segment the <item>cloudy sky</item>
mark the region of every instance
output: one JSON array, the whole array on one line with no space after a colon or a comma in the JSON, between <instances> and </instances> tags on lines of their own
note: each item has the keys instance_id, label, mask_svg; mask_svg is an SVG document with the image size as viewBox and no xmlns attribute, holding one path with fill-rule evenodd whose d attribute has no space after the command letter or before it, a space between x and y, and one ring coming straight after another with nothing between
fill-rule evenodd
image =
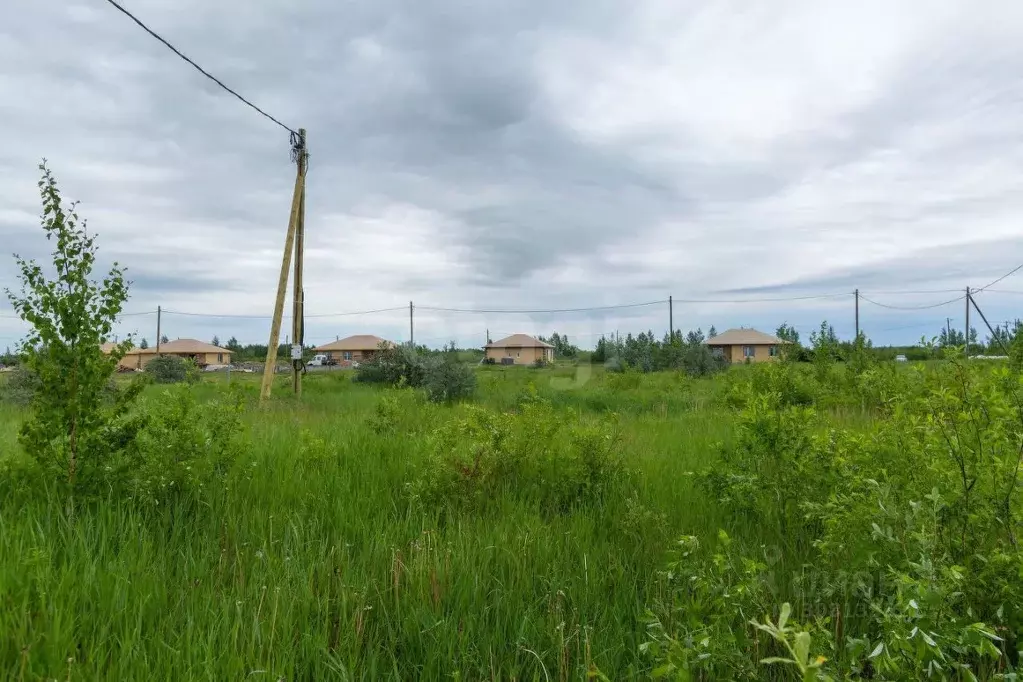
<instances>
[{"instance_id":1,"label":"cloudy sky","mask_svg":"<svg viewBox=\"0 0 1023 682\"><path fill-rule=\"evenodd\" d=\"M770 332L784 320L807 332L826 317L841 335L853 334L853 288L879 303L909 309L953 299L966 286L980 287L1023 262L1023 2L1004 1L789 1L583 0L541 1L123 0L125 6L210 71L290 126L308 128L311 162L307 194L306 340L315 343L358 332L408 339L408 301L416 301L416 341L478 345L489 334L567 332L585 347L602 333L667 329L668 304L600 311L525 315L436 311L427 307L490 310L594 307L665 300L754 302L675 302L677 328L755 326ZM38 226L37 163L46 156L67 198L78 199L105 257L125 264L134 283L127 312L170 311L162 321L167 336L266 341L294 179L286 132L228 96L102 0L5 0L0 8L0 259L0 286L18 286L12 253L45 259L49 250ZM861 326L877 342L909 342L963 320L963 304L899 311L862 301ZM991 321L1016 317L1023 299L1023 272L976 296ZM0 346L15 343L23 330L6 302L0 304ZM155 338L155 314L127 316L121 330ZM332 314L399 307L405 309L365 315Z\"/></svg>"}]
</instances>

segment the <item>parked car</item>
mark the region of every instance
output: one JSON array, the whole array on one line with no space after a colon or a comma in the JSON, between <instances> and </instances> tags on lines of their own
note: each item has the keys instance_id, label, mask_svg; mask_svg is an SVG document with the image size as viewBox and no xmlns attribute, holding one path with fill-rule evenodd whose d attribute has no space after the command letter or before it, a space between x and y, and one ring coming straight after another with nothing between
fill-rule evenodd
<instances>
[{"instance_id":1,"label":"parked car","mask_svg":"<svg viewBox=\"0 0 1023 682\"><path fill-rule=\"evenodd\" d=\"M907 358L904 354L900 354L895 356L895 361L898 362L907 362Z\"/></svg>"},{"instance_id":2,"label":"parked car","mask_svg":"<svg viewBox=\"0 0 1023 682\"><path fill-rule=\"evenodd\" d=\"M329 366L336 365L337 361L325 354L316 354L306 365L315 367L322 366Z\"/></svg>"}]
</instances>

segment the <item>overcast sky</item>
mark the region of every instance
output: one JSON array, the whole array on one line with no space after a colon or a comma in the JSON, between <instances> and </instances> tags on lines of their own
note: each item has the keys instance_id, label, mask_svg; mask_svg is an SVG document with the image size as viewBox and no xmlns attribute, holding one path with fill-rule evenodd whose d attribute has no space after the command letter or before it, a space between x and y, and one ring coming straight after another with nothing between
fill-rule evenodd
<instances>
[{"instance_id":1,"label":"overcast sky","mask_svg":"<svg viewBox=\"0 0 1023 682\"><path fill-rule=\"evenodd\" d=\"M1023 2L1007 1L688 1L282 0L123 0L125 6L210 71L292 127L308 128L311 160L307 194L306 309L309 316L405 306L403 311L308 319L307 341L315 343L358 332L408 340L408 300L416 301L416 341L478 345L489 334L566 332L585 347L603 332L667 331L668 304L589 313L513 315L438 312L424 308L570 308L675 299L773 299L863 291L872 301L909 308L950 300L956 293L896 293L980 287L1023 262ZM0 286L18 286L12 253L45 258L50 250L38 226L37 163L46 156L67 198L79 200L104 256L127 265L133 284L128 312L167 310L208 314L270 316L294 179L286 132L224 93L102 0L4 0L0 13ZM769 332L786 320L807 333L825 317L846 337L853 332L853 300L848 296L821 300L675 304L677 328L755 326ZM877 342L907 342L935 334L948 317L962 326L963 302L901 312L861 302L861 326ZM162 321L167 336L266 342L269 320L168 315ZM992 322L1016 317L1023 299L1023 272L976 297ZM23 330L5 300L0 306L0 346L15 343ZM155 338L155 314L126 317L122 329Z\"/></svg>"}]
</instances>

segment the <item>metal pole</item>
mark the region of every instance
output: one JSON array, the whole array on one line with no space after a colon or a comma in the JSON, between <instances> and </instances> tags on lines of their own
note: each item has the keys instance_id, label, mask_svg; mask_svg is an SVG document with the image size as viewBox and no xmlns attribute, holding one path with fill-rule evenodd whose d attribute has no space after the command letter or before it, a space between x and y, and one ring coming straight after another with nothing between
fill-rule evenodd
<instances>
[{"instance_id":1,"label":"metal pole","mask_svg":"<svg viewBox=\"0 0 1023 682\"><path fill-rule=\"evenodd\" d=\"M284 248L272 323L260 394L261 401L267 400L270 396L276 369L280 330L285 296L287 288L289 269L299 218L304 186L307 156L304 145L305 129L300 129L300 146L297 150L297 170L291 210Z\"/></svg>"},{"instance_id":2,"label":"metal pole","mask_svg":"<svg viewBox=\"0 0 1023 682\"><path fill-rule=\"evenodd\" d=\"M414 329L413 312L414 308L413 303L410 299L409 306L409 313L410 335L410 348L414 349L415 346L414 341Z\"/></svg>"},{"instance_id":3,"label":"metal pole","mask_svg":"<svg viewBox=\"0 0 1023 682\"><path fill-rule=\"evenodd\" d=\"M161 339L161 329L162 307L158 305L157 316L157 330L156 349L156 353L158 357L160 353Z\"/></svg>"}]
</instances>

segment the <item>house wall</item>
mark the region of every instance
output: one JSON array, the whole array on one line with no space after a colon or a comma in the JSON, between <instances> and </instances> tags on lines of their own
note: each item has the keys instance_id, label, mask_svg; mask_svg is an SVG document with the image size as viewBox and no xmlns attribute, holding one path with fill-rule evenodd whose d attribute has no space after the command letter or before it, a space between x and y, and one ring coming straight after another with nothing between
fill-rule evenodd
<instances>
[{"instance_id":1,"label":"house wall","mask_svg":"<svg viewBox=\"0 0 1023 682\"><path fill-rule=\"evenodd\" d=\"M509 347L505 348L485 348L485 357L492 359L499 365L502 358L511 357L516 365L530 365L539 359L546 359L548 362L553 361L553 349L542 347Z\"/></svg>"},{"instance_id":2,"label":"house wall","mask_svg":"<svg viewBox=\"0 0 1023 682\"><path fill-rule=\"evenodd\" d=\"M354 349L352 350L338 350L316 351L332 359L336 360L340 363L352 361L361 362L371 360L379 351L379 349ZM346 353L351 355L346 356Z\"/></svg>"},{"instance_id":3,"label":"house wall","mask_svg":"<svg viewBox=\"0 0 1023 682\"><path fill-rule=\"evenodd\" d=\"M746 363L746 358L743 352L744 345L733 345L729 346L709 346L712 348L721 348L726 359L733 363ZM770 350L773 346L769 344L756 344L752 346L756 355L748 360L752 363L757 362L772 362L779 359L779 355L770 356Z\"/></svg>"},{"instance_id":4,"label":"house wall","mask_svg":"<svg viewBox=\"0 0 1023 682\"><path fill-rule=\"evenodd\" d=\"M194 354L196 361L199 365L226 365L231 363L231 353L228 352L218 353L211 352ZM130 354L125 356L121 362L121 366L128 367L135 369L144 369L147 364L158 355L150 348L150 352L139 354ZM187 358L193 357L193 354L183 353L162 353L159 355Z\"/></svg>"}]
</instances>

